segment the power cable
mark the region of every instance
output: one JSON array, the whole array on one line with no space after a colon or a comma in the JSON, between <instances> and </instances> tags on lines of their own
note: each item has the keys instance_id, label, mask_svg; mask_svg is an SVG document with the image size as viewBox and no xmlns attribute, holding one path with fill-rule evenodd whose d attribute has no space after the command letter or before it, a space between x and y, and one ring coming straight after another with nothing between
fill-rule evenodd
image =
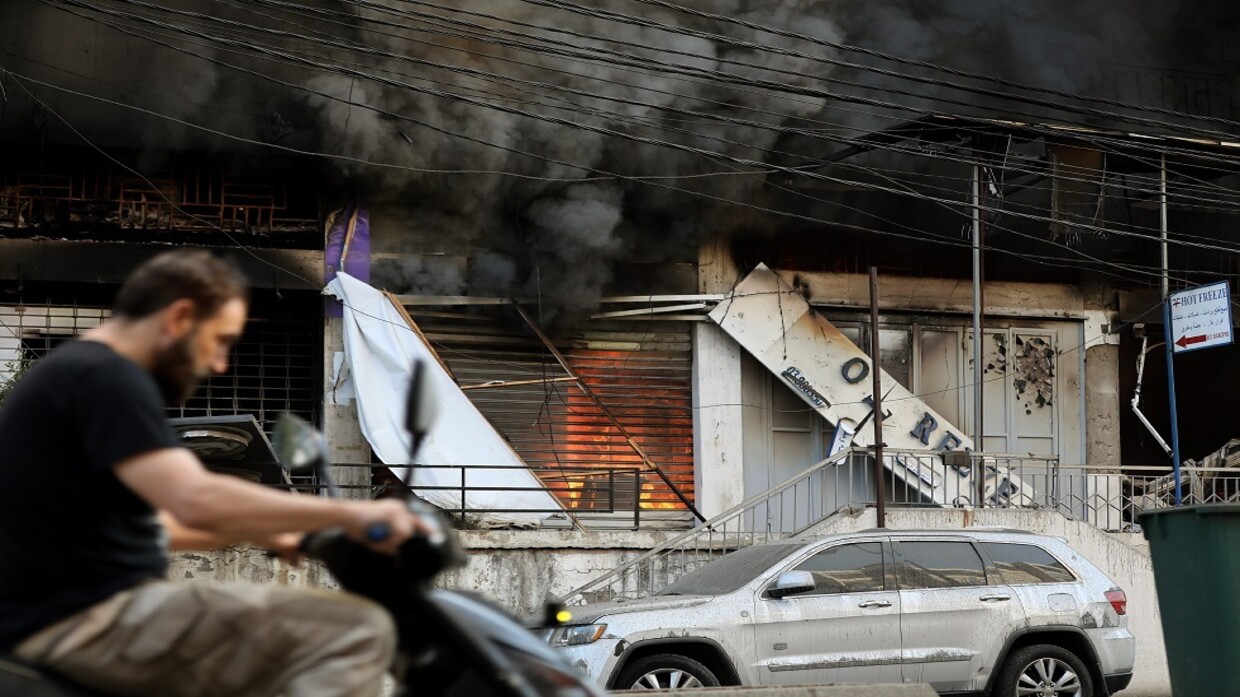
<instances>
[{"instance_id":1,"label":"power cable","mask_svg":"<svg viewBox=\"0 0 1240 697\"><path fill-rule=\"evenodd\" d=\"M997 92L965 84L930 78L880 68L741 40L732 37L663 24L649 19L601 9L587 8L565 0L519 0L524 3L554 8L578 14L677 33L745 48L816 61L831 65L934 86L949 88L980 95L1027 103L1059 110L1072 111L1105 118L1125 118L1148 125L1170 128L1179 131L1189 130L1212 137L1232 137L1230 133L1192 127L1144 117L1129 116L1083 106L1069 107L1018 94ZM830 43L807 35L749 22L741 19L697 10L661 0L631 0L640 3L672 8L685 13L746 27L758 31L793 38L825 46ZM1184 118L1214 121L1240 128L1240 123L1215 117L1202 118L1182 112L1136 106L1113 102L1116 106L1154 111ZM1070 99L1094 101L1078 95L1042 88L1012 84L1022 89L1050 94ZM920 66L944 72L952 72L944 66L919 61ZM970 73L971 78L1001 83L998 79ZM829 47L853 50L857 48L837 44ZM408 3L416 0L401 0Z\"/></svg>"},{"instance_id":2,"label":"power cable","mask_svg":"<svg viewBox=\"0 0 1240 697\"><path fill-rule=\"evenodd\" d=\"M743 121L731 119L727 121L760 128L765 128L782 132L803 133L799 130L776 127L758 122ZM649 108L666 108L659 105L635 103L630 100L614 100L625 103L643 106ZM457 66L448 66L432 62L428 62L431 66L449 70L463 70ZM565 89L558 86L541 83L529 83L529 81L522 81L540 87L552 89ZM696 112L687 112L682 110L681 114L686 113L694 116L720 118L716 115L704 114ZM487 74L493 79L515 79L491 74ZM578 91L579 95L592 98L599 96L588 93L582 93ZM260 1L271 2L276 0L258 0ZM615 99L605 96L601 96L605 99ZM1227 203L1222 201L1218 203Z\"/></svg>"},{"instance_id":3,"label":"power cable","mask_svg":"<svg viewBox=\"0 0 1240 697\"><path fill-rule=\"evenodd\" d=\"M863 228L861 229L866 229L866 231L872 231L872 228ZM837 227L839 227L839 223L835 223ZM855 227L860 227L858 226L852 226Z\"/></svg>"},{"instance_id":4,"label":"power cable","mask_svg":"<svg viewBox=\"0 0 1240 697\"><path fill-rule=\"evenodd\" d=\"M769 89L800 92L804 93L806 88L793 88L787 85L715 71L705 71L698 67L684 64L669 64L677 70L686 70L696 73L708 72L727 77L727 81L753 81ZM845 99L883 108L913 110L908 106L896 103L883 102L851 95L846 97L842 95L813 90L814 96L830 99ZM709 60L725 64L733 64L750 69L762 70L799 78L804 76L795 71L751 64L720 57L714 57ZM954 100L891 88L886 88L886 92L904 95L920 99L929 99L966 108L978 107L974 103ZM642 58L631 54L626 54L597 47L586 49L609 56L614 60L625 60L632 64L640 65ZM826 76L818 76L819 80L865 89L870 89L867 85L837 79ZM653 50L702 60L706 57L688 52L656 47ZM651 46L646 46L613 38L594 37L599 40L629 45L640 50L652 50ZM448 8L419 0L401 0L407 4L429 6L456 12L465 12L462 10ZM564 33L580 37L578 33L539 25L528 25L532 28L547 32ZM468 13L484 16L494 20L502 21L524 26L529 23L522 23L483 13ZM356 1L379 11L392 12L392 8L372 3L365 3L365 0ZM154 7L140 0L118 0L122 2L141 7ZM157 8L173 14L192 16L206 16L198 14L161 8ZM1007 109L1006 114L1018 114L1037 118L1038 114ZM678 29L674 27L659 27L665 31L675 33ZM81 5L80 0L59 0L65 2ZM813 60L816 57L805 55L797 56ZM1105 115L1122 118L1119 114L1106 113ZM537 40L550 42L547 38L541 37ZM525 35L517 34L522 38L530 38ZM487 28L494 32L501 30ZM565 42L551 42L561 45ZM587 15L592 11L583 10ZM1181 125L1178 130L1186 130ZM1039 102L1038 106L1047 106ZM544 0L549 3L555 0ZM545 47L543 51L551 51ZM544 4L540 1L534 4Z\"/></svg>"},{"instance_id":5,"label":"power cable","mask_svg":"<svg viewBox=\"0 0 1240 697\"><path fill-rule=\"evenodd\" d=\"M145 175L113 157L88 138L56 111L40 99L32 92L10 71L5 71L14 78L20 88L32 99L41 105L63 123L78 137L89 146L118 166L140 178L163 197L167 203L187 217L198 219L197 217L181 209L177 204L167 197L163 190L153 184ZM203 223L216 229L232 241L235 247L246 252L262 263L289 274L312 286L318 285L294 272L257 256L252 249L242 244L226 230L208 221L199 219ZM962 385L958 387L912 395L910 397L891 400L898 401L971 388L974 385ZM346 305L349 309L362 315L398 327L402 327L407 331L413 331L408 325L387 320ZM1103 334L1070 349L1057 353L1061 356L1082 349L1107 335ZM982 381L986 382L1008 378L1005 374ZM712 406L727 406L726 405L700 405L692 409L708 408ZM1162 304L1161 302L1141 314L1149 313ZM1131 325L1131 321L1120 327ZM848 404L861 404L865 402L848 403ZM1233 305L1240 304L1233 300Z\"/></svg>"},{"instance_id":6,"label":"power cable","mask_svg":"<svg viewBox=\"0 0 1240 697\"><path fill-rule=\"evenodd\" d=\"M767 167L783 172L836 183L894 193L894 190L852 180L842 179L733 156L687 145L671 143L657 139L620 132L599 126L578 123L552 116L534 114L510 107L487 103L476 99L366 74L360 71L338 66L334 67L301 58L302 62L319 69L334 71L344 75L365 77L375 82L405 89L441 98L481 107L513 115L522 116L598 134L626 139L643 144L660 146L705 157L727 160L750 167ZM1089 231L1141 237L1141 235L1118 230L1107 230L1079 222L1075 227ZM1219 251L1233 252L1237 250L1207 244L1179 240L1177 244ZM1052 223L1051 219L1026 213L1008 211L1010 216ZM260 46L251 46L253 50L273 55L290 57L280 52ZM912 197L932 201L954 203L923 194ZM252 71L240 69L266 79L289 85L274 78ZM182 29L188 33L202 36L198 32ZM59 0L75 4L77 0ZM331 99L340 101L338 97L327 95ZM217 63L213 58L198 56ZM303 86L293 86L297 89L308 89ZM174 46L168 46L177 50L185 50ZM122 16L135 17L121 12Z\"/></svg>"},{"instance_id":7,"label":"power cable","mask_svg":"<svg viewBox=\"0 0 1240 697\"><path fill-rule=\"evenodd\" d=\"M759 128L769 128L768 125L764 124L752 124ZM657 105L651 105L652 108L657 108ZM445 66L445 68L451 68L446 66Z\"/></svg>"},{"instance_id":8,"label":"power cable","mask_svg":"<svg viewBox=\"0 0 1240 697\"><path fill-rule=\"evenodd\" d=\"M665 185L657 185L663 188L692 195L699 195L722 203L755 209L787 217L798 218L831 226L855 231L965 248L972 248L969 243L951 238L924 232L920 235L907 235L894 232L779 211L719 197ZM253 145L306 155L340 158L365 164L367 162L345 156L335 156L298 150L285 146L248 139L207 128L181 119L165 116L153 111L65 88L34 79L6 70L5 72L16 80L27 80L32 83L87 98L131 109L154 116L164 117L178 124L204 131L223 137L230 138ZM1049 258L1018 253L1013 251L986 245L988 251L1023 259L1038 264L1068 268L1087 268L1077 264L1065 263ZM1106 265L1113 266L1123 271L1139 271L1139 269L1090 258ZM1103 270L1103 273L1125 280L1133 280ZM213 227L218 227L189 214L185 214ZM626 180L633 179L621 175L611 175L612 177ZM1177 282L1188 283L1187 279L1176 277ZM1159 272L1150 271L1149 276L1159 275ZM378 166L384 166L381 162Z\"/></svg>"}]
</instances>

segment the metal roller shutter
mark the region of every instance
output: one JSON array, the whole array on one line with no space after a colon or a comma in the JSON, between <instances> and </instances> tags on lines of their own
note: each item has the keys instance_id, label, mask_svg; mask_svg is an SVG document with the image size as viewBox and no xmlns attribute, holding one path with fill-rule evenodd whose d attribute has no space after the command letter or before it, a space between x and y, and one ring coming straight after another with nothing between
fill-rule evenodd
<instances>
[{"instance_id":1,"label":"metal roller shutter","mask_svg":"<svg viewBox=\"0 0 1240 697\"><path fill-rule=\"evenodd\" d=\"M576 511L631 509L635 489L639 487L642 510L684 511L686 507L660 477L643 467L643 460L604 411L575 384L538 338L511 308L499 306L448 312L410 306L411 315L478 408L566 506ZM570 331L554 333L551 338L570 366L647 455L690 500L693 496L692 361L690 330L687 322L634 322L594 320L580 323Z\"/></svg>"},{"instance_id":2,"label":"metal roller shutter","mask_svg":"<svg viewBox=\"0 0 1240 697\"><path fill-rule=\"evenodd\" d=\"M233 350L228 373L207 379L188 402L168 409L169 417L189 417L252 414L268 433L281 412L289 411L317 423L322 398L322 305L318 294L285 292L281 298L273 293L255 291L246 332ZM31 288L29 284L23 289L0 287L0 377L0 383L7 379L20 364L34 362L62 343L99 324L109 313L106 307L115 292L115 287L49 284Z\"/></svg>"}]
</instances>

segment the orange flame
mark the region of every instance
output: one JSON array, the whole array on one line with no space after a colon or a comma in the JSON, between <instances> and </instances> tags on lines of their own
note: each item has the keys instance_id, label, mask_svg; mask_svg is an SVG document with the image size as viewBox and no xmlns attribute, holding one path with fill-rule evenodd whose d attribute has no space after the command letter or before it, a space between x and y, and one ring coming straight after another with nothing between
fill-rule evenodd
<instances>
[{"instance_id":1,"label":"orange flame","mask_svg":"<svg viewBox=\"0 0 1240 697\"><path fill-rule=\"evenodd\" d=\"M637 504L643 510L682 510L686 507L658 475L649 469L623 431L674 481L686 496L692 497L693 452L690 395L684 385L670 385L650 378L649 369L632 363L635 354L625 351L581 351L574 351L568 356L574 370L625 429L617 428L595 401L578 389L568 389L564 395L566 409L551 414L551 428L558 434L555 441L555 461L576 471L569 475L545 475L549 487L568 508L583 510L606 508L610 503L632 498L632 472L641 477ZM589 470L599 468L599 475L590 475Z\"/></svg>"}]
</instances>

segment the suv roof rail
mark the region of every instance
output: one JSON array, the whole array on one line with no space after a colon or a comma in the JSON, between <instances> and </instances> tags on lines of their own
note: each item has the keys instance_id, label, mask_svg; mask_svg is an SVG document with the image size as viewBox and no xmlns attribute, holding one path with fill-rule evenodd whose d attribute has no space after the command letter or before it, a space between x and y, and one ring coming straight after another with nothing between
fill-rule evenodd
<instances>
[{"instance_id":1,"label":"suv roof rail","mask_svg":"<svg viewBox=\"0 0 1240 697\"><path fill-rule=\"evenodd\" d=\"M950 534L976 532L989 532L1049 537L1048 535L1027 530L1001 526L975 525L961 528L910 528L906 529L894 528L870 528L854 532L834 533L829 536L847 536L865 534Z\"/></svg>"}]
</instances>

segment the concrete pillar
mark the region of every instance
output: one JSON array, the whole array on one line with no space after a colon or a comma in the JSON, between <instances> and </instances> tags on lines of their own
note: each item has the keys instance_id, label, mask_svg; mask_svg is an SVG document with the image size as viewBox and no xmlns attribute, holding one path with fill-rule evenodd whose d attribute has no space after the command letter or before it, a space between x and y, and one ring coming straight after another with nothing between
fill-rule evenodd
<instances>
[{"instance_id":1,"label":"concrete pillar","mask_svg":"<svg viewBox=\"0 0 1240 697\"><path fill-rule=\"evenodd\" d=\"M1119 334L1110 330L1118 321L1118 301L1109 285L1096 282L1083 287L1086 320L1085 327L1085 423L1086 465L1118 468L1121 462L1120 413L1128 405L1119 389L1121 369L1135 370L1135 366L1127 367L1119 365Z\"/></svg>"},{"instance_id":2,"label":"concrete pillar","mask_svg":"<svg viewBox=\"0 0 1240 697\"><path fill-rule=\"evenodd\" d=\"M1119 467L1121 460L1120 411L1125 405L1119 393L1119 347L1114 345L1096 345L1086 350L1086 464L1093 466Z\"/></svg>"},{"instance_id":3,"label":"concrete pillar","mask_svg":"<svg viewBox=\"0 0 1240 697\"><path fill-rule=\"evenodd\" d=\"M370 462L371 456L370 446L361 431L351 377L344 365L343 322L342 318L324 318L324 393L322 427L328 446L332 463L351 464L365 464ZM333 467L334 477L347 498L371 498L368 488L349 488L359 486L366 487L371 483L370 471L363 467Z\"/></svg>"},{"instance_id":4,"label":"concrete pillar","mask_svg":"<svg viewBox=\"0 0 1240 697\"><path fill-rule=\"evenodd\" d=\"M743 441L741 373L741 347L712 322L698 322L693 327L693 391L696 506L708 518L742 502L744 496ZM725 241L717 238L703 242L699 252L699 291L705 293L721 293L729 291L739 276Z\"/></svg>"}]
</instances>

